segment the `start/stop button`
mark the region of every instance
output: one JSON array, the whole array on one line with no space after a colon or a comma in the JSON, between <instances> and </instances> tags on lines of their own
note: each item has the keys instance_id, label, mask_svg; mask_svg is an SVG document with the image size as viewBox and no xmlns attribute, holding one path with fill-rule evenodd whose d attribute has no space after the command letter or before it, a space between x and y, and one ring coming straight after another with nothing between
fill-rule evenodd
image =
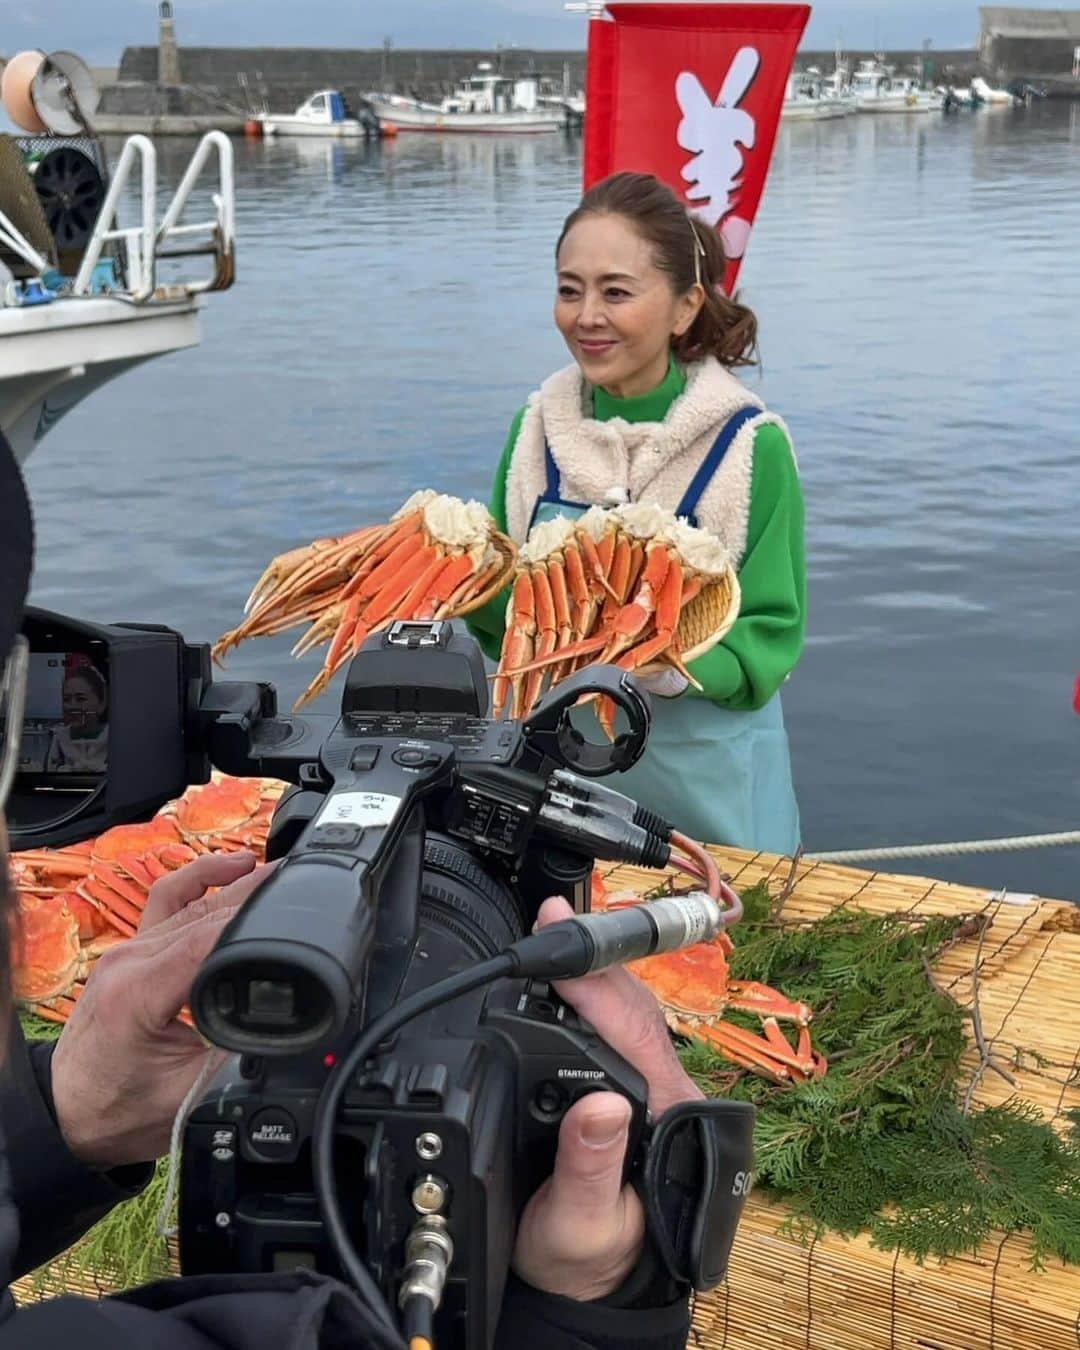
<instances>
[{"instance_id":1,"label":"start/stop button","mask_svg":"<svg viewBox=\"0 0 1080 1350\"><path fill-rule=\"evenodd\" d=\"M252 1116L247 1126L248 1141L253 1150L268 1161L288 1160L295 1154L297 1142L297 1125L292 1115L281 1107L271 1106L262 1109Z\"/></svg>"},{"instance_id":2,"label":"start/stop button","mask_svg":"<svg viewBox=\"0 0 1080 1350\"><path fill-rule=\"evenodd\" d=\"M429 762L429 752L419 747L405 747L395 751L392 755L393 761L399 765L407 767L421 767Z\"/></svg>"}]
</instances>

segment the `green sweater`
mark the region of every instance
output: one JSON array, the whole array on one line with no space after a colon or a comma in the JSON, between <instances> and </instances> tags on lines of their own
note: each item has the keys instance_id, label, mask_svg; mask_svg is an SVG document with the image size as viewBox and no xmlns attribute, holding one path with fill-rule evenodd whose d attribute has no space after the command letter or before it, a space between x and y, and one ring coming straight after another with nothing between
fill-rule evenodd
<instances>
[{"instance_id":1,"label":"green sweater","mask_svg":"<svg viewBox=\"0 0 1080 1350\"><path fill-rule=\"evenodd\" d=\"M703 696L735 710L757 709L767 703L800 659L805 633L806 595L803 498L792 449L783 429L766 424L755 435L750 508L746 548L739 575L742 596L740 614L725 639L688 667L703 687ZM661 386L647 394L618 400L599 388L593 390L593 417L601 422L618 416L629 422L662 421L674 400L684 391L685 375L673 361ZM508 591L467 617L468 626L490 658L498 659L504 630ZM525 409L515 416L494 480L490 508L500 530L506 530L506 479Z\"/></svg>"}]
</instances>

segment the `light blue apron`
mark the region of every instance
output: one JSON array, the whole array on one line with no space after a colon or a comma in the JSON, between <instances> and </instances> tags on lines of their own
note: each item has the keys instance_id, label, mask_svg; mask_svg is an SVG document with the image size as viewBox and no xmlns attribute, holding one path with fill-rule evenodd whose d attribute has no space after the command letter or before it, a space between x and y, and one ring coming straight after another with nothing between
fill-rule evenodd
<instances>
[{"instance_id":1,"label":"light blue apron","mask_svg":"<svg viewBox=\"0 0 1080 1350\"><path fill-rule=\"evenodd\" d=\"M702 841L791 855L800 841L799 815L792 782L789 752L779 693L757 711L730 710L690 690L675 698L652 697L652 726L645 754L630 770L604 780L658 813L683 832ZM748 406L736 412L722 428L675 512L696 525L696 506L740 428L761 409ZM549 448L545 443L546 493L537 500L528 529L558 516L577 517L590 505L561 500L559 472ZM574 724L593 742L605 737L591 708L578 708L573 714Z\"/></svg>"}]
</instances>

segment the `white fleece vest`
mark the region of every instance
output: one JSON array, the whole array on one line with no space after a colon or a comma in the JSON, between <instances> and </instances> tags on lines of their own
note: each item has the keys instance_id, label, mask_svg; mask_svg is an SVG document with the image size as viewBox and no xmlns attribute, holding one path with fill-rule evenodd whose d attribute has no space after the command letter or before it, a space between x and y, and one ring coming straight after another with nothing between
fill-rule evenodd
<instances>
[{"instance_id":1,"label":"white fleece vest","mask_svg":"<svg viewBox=\"0 0 1080 1350\"><path fill-rule=\"evenodd\" d=\"M590 400L586 383L576 363L554 373L529 399L507 475L507 517L509 534L519 544L524 541L536 500L546 492L544 445L546 437L560 476L560 497L567 502L605 505L627 500L649 502L675 510L724 423L740 408L751 404L762 411L742 426L701 497L696 508L697 524L722 539L738 571L745 553L750 509L754 440L758 427L769 423L787 427L713 357L688 365L685 391L671 405L663 422L629 423L619 417L602 422L586 415Z\"/></svg>"}]
</instances>

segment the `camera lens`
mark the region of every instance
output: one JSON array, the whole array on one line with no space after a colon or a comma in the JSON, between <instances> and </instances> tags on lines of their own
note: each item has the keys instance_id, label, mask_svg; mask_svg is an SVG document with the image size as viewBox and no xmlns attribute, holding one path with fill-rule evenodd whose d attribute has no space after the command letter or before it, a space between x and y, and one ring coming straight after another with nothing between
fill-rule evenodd
<instances>
[{"instance_id":1,"label":"camera lens","mask_svg":"<svg viewBox=\"0 0 1080 1350\"><path fill-rule=\"evenodd\" d=\"M420 913L423 929L440 931L460 944L462 958L481 960L496 954L523 936L526 930L525 916L514 894L496 879L464 845L431 831L425 841Z\"/></svg>"}]
</instances>

